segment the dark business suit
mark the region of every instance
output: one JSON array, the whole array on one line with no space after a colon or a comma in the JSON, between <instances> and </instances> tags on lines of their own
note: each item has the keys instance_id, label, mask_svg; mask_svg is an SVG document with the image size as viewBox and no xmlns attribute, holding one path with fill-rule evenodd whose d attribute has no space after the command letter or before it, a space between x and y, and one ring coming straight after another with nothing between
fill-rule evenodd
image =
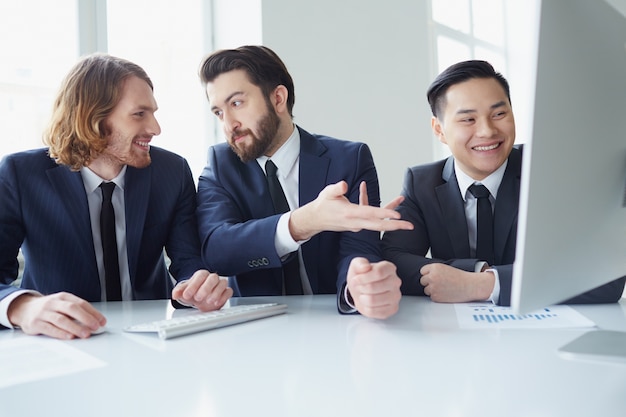
<instances>
[{"instance_id":1,"label":"dark business suit","mask_svg":"<svg viewBox=\"0 0 626 417\"><path fill-rule=\"evenodd\" d=\"M282 263L276 252L274 241L279 215L275 214L265 175L256 160L244 164L225 142L210 148L207 166L200 177L198 187L198 218L202 247L203 259L210 269L222 275L231 277L230 282L236 296L277 295L282 294ZM304 205L314 200L325 186L345 179L349 188L346 196L352 203L358 203L360 181L367 181L369 204L378 206L380 202L377 176L372 156L367 145L310 134L300 128L299 185L299 205ZM378 232L362 231L357 233L347 232L321 232L300 247L313 294L334 293L344 285L349 264L353 257L362 256L372 261L379 261L381 256Z\"/></svg>"},{"instance_id":2,"label":"dark business suit","mask_svg":"<svg viewBox=\"0 0 626 417\"><path fill-rule=\"evenodd\" d=\"M404 295L424 295L424 288L419 282L421 275L419 271L423 265L437 262L444 263L463 270L473 272L476 264L479 260L471 257L464 205L454 170L454 159L451 157L441 161L411 168L406 172L402 194L406 199L397 209L404 219L414 224L414 230L386 232L383 237L383 256L397 266L397 272L403 283L401 289ZM515 259L519 195L522 160L522 148L515 147L510 154L494 208L494 236L495 268L498 272L500 283L499 305L510 305L513 263ZM592 303L615 302L622 296L624 281L620 279L567 301L569 303ZM431 258L424 257L430 249Z\"/></svg>"},{"instance_id":3,"label":"dark business suit","mask_svg":"<svg viewBox=\"0 0 626 417\"><path fill-rule=\"evenodd\" d=\"M80 172L72 172L66 166L58 165L47 154L46 148L6 156L0 164L0 299L18 289L9 285L17 276L16 256L21 245L25 261L25 265L21 287L36 290L44 294L66 291L92 302L101 301L101 292L86 194ZM150 151L152 162L147 168L139 169L128 167L125 176L125 192L126 238L130 277L134 299L161 299L170 297L173 284L166 268L163 253L164 246L171 261L170 273L177 280L188 278L197 270L202 268L195 215L195 188L188 164L182 157L153 146Z\"/></svg>"}]
</instances>

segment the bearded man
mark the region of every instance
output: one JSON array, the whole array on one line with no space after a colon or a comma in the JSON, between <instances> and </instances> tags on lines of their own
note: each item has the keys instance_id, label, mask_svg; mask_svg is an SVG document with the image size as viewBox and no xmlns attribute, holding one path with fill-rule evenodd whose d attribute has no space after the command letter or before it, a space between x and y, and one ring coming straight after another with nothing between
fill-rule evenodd
<instances>
[{"instance_id":1,"label":"bearded man","mask_svg":"<svg viewBox=\"0 0 626 417\"><path fill-rule=\"evenodd\" d=\"M337 306L340 313L360 313L369 317L384 319L396 314L401 296L399 279L393 264L382 260L380 231L412 228L411 224L401 220L394 208L402 201L400 196L381 209L376 168L367 144L310 134L293 123L294 83L283 62L272 50L263 46L243 46L235 49L217 51L203 60L199 73L212 110L222 127L227 141L210 147L207 165L198 181L198 218L203 259L210 269L228 278L236 296L319 294L337 294Z\"/></svg>"}]
</instances>

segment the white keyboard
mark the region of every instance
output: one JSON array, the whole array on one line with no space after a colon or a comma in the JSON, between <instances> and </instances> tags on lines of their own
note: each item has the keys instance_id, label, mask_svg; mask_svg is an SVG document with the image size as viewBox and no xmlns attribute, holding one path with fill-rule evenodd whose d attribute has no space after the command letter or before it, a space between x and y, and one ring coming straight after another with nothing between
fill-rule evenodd
<instances>
[{"instance_id":1,"label":"white keyboard","mask_svg":"<svg viewBox=\"0 0 626 417\"><path fill-rule=\"evenodd\" d=\"M264 303L260 304L238 305L209 312L196 312L167 319L133 325L127 327L122 330L129 332L156 332L161 339L167 339L208 330L232 325L281 314L285 313L288 305L275 303Z\"/></svg>"}]
</instances>

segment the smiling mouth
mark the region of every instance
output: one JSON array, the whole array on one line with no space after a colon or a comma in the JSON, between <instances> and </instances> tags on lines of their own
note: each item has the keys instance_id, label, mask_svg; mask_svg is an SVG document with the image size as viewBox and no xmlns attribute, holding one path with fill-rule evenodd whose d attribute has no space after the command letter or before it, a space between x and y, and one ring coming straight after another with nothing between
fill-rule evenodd
<instances>
[{"instance_id":1,"label":"smiling mouth","mask_svg":"<svg viewBox=\"0 0 626 417\"><path fill-rule=\"evenodd\" d=\"M488 151L493 150L499 147L500 145L499 141L498 143L492 145L486 146L477 146L472 148L473 150L480 151Z\"/></svg>"},{"instance_id":2,"label":"smiling mouth","mask_svg":"<svg viewBox=\"0 0 626 417\"><path fill-rule=\"evenodd\" d=\"M149 149L150 145L150 141L135 141L134 143L139 146L146 149Z\"/></svg>"}]
</instances>

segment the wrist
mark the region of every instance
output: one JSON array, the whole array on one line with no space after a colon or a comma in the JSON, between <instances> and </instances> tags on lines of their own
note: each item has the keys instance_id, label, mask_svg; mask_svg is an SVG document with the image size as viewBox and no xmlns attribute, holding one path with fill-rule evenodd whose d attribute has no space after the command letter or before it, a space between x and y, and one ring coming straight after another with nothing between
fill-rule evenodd
<instances>
[{"instance_id":1,"label":"wrist","mask_svg":"<svg viewBox=\"0 0 626 417\"><path fill-rule=\"evenodd\" d=\"M10 324L16 327L20 327L23 308L23 306L38 295L31 293L23 293L18 296L10 302L7 311L7 318Z\"/></svg>"},{"instance_id":2,"label":"wrist","mask_svg":"<svg viewBox=\"0 0 626 417\"><path fill-rule=\"evenodd\" d=\"M487 300L491 297L495 284L495 275L491 269L484 269L483 272L478 273L480 282L476 287L478 292L476 300Z\"/></svg>"},{"instance_id":3,"label":"wrist","mask_svg":"<svg viewBox=\"0 0 626 417\"><path fill-rule=\"evenodd\" d=\"M308 240L317 233L314 227L311 223L315 217L313 213L308 213L310 207L310 203L292 211L290 214L288 225L289 231L294 241L298 242Z\"/></svg>"}]
</instances>

